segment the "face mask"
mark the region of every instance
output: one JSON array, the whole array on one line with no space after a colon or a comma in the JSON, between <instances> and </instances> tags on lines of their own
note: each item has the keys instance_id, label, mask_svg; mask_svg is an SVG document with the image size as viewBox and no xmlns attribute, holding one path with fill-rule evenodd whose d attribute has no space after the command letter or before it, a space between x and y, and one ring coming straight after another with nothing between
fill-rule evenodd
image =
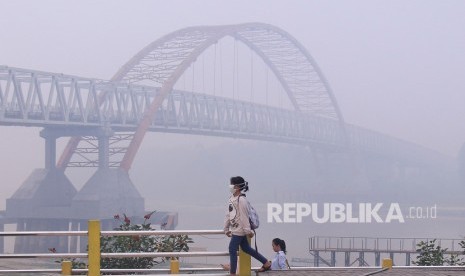
<instances>
[{"instance_id":1,"label":"face mask","mask_svg":"<svg viewBox=\"0 0 465 276\"><path fill-rule=\"evenodd\" d=\"M235 193L236 189L235 190L235 185L229 185L230 192L233 194Z\"/></svg>"}]
</instances>

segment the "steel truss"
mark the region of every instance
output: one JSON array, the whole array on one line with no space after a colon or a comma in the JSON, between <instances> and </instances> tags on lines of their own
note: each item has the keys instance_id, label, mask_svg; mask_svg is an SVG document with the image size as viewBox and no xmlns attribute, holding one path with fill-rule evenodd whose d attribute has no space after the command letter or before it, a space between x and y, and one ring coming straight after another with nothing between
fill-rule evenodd
<instances>
[{"instance_id":1,"label":"steel truss","mask_svg":"<svg viewBox=\"0 0 465 276\"><path fill-rule=\"evenodd\" d=\"M73 157L68 164L68 167L99 167L99 137L93 136L83 136L80 142L80 146L76 148L75 153ZM133 136L131 132L130 134L124 133L118 133L114 135L109 137L109 149L108 153L109 161L107 165L111 168L115 168L119 167L122 158L127 150L127 146L129 142Z\"/></svg>"},{"instance_id":2,"label":"steel truss","mask_svg":"<svg viewBox=\"0 0 465 276\"><path fill-rule=\"evenodd\" d=\"M108 124L115 131L131 131L135 130L150 104L158 95L159 88L136 85L121 84L107 81L95 80L8 67L0 67L0 125L49 126L68 126L72 125L89 127L93 126L102 127ZM258 138L266 140L293 141L299 143L307 143L311 141L327 144L342 144L341 131L337 121L294 111L209 95L175 90L166 97L153 119L149 130L158 131L207 134L217 136L240 136L246 138ZM104 93L104 98L99 96Z\"/></svg>"},{"instance_id":3,"label":"steel truss","mask_svg":"<svg viewBox=\"0 0 465 276\"><path fill-rule=\"evenodd\" d=\"M126 154L127 146L147 109L150 104L159 93L159 88L77 77L73 76L0 66L0 125L15 125L45 127L68 127L72 126L87 128L92 127L101 128L110 127L116 134L110 138L110 166L114 167L119 165L121 155ZM168 94L155 114L148 130L152 131L254 139L304 145L316 145L335 150L346 148L344 133L339 121L307 114L297 111L278 108L204 94L175 90ZM443 161L443 156L435 152L412 143L373 131L352 125L346 125L351 149L363 151L412 162L427 163L439 163ZM93 155L97 154L97 146L96 137L87 136L83 147L75 149L79 157L69 162L68 166L94 166L98 163Z\"/></svg>"}]
</instances>

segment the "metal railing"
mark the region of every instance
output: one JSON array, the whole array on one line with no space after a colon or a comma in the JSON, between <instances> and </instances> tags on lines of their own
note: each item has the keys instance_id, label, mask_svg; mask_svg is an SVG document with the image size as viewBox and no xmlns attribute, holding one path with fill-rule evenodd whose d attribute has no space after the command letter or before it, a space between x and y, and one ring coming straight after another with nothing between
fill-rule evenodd
<instances>
[{"instance_id":1,"label":"metal railing","mask_svg":"<svg viewBox=\"0 0 465 276\"><path fill-rule=\"evenodd\" d=\"M96 276L102 273L118 272L119 273L142 272L162 272L176 274L182 271L221 271L221 268L180 268L178 257L197 257L220 256L229 256L229 252L153 252L123 253L104 253L100 252L100 238L103 236L155 236L178 235L224 235L223 230L185 230L181 231L177 230L151 231L101 231L100 226L100 221L96 220L90 220L88 226L88 231L34 231L12 232L0 232L0 237L42 236L87 236L88 240L88 253L59 253L15 254L0 254L0 259L20 259L43 258L47 259L60 258L66 259L77 258L88 258L88 269L72 269L72 265L71 261L62 261L61 269L16 269L0 270L0 274L25 273L55 273L63 275L71 275L74 273L83 273L87 272L90 276ZM101 258L133 258L136 257L147 257L158 258L156 257L170 258L170 268L148 269L101 269L100 264ZM250 275L252 269L250 263L250 256L241 251L239 255L239 267L240 275Z\"/></svg>"},{"instance_id":2,"label":"metal railing","mask_svg":"<svg viewBox=\"0 0 465 276\"><path fill-rule=\"evenodd\" d=\"M158 252L120 253L104 253L100 252L100 238L103 236L137 236L190 235L222 235L225 233L221 230L185 230L181 231L177 230L151 231L100 231L100 221L92 219L89 223L88 231L34 231L12 232L0 232L0 237L43 236L87 236L88 240L88 253L55 253L33 254L0 254L0 259L24 258L22 259L39 258L88 258L88 269L72 269L72 261L62 261L61 265L61 269L16 269L0 270L0 275L9 275L15 273L55 273L63 275L68 275L86 273L91 276L101 275L101 273L131 273L135 272L156 273L164 273L177 274L181 272L208 272L221 271L221 268L181 268L178 257L230 256L228 252ZM134 269L101 269L100 264L100 258L133 258L136 257L163 257L170 258L170 268ZM329 267L325 268L317 267L292 267L291 270L296 271L345 270L361 270L369 272L363 275L372 275L392 268L399 269L410 269L419 268L430 269L434 267L409 267L397 266L393 267L392 259L383 259L382 265L373 267ZM259 269L255 267L251 267L251 260L250 255L240 251L239 258L239 275L251 275L253 271ZM447 267L452 270L465 271L465 266ZM330 243L326 243L326 248L330 249ZM314 246L320 246L316 239ZM349 239L356 239L354 236ZM438 267L439 270L445 267ZM335 243L340 245L343 243Z\"/></svg>"},{"instance_id":3,"label":"metal railing","mask_svg":"<svg viewBox=\"0 0 465 276\"><path fill-rule=\"evenodd\" d=\"M457 244L462 240L458 239L445 239L423 238L399 238L377 237L341 237L319 236L310 237L309 244L310 250L333 251L331 250L342 251L347 251L356 252L361 251L368 252L372 251L402 253L417 253L417 244L422 241L427 242L434 240L436 240L436 244L447 250L445 254L457 253L461 253L461 247Z\"/></svg>"}]
</instances>

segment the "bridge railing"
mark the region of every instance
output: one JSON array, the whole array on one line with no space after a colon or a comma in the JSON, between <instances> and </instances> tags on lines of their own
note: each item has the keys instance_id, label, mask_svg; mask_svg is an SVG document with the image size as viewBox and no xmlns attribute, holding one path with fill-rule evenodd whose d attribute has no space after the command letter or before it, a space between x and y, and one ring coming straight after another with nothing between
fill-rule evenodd
<instances>
[{"instance_id":1,"label":"bridge railing","mask_svg":"<svg viewBox=\"0 0 465 276\"><path fill-rule=\"evenodd\" d=\"M16 269L0 270L0 275L19 273L55 273L63 275L70 275L78 273L86 273L91 276L114 272L120 273L143 272L160 272L176 274L182 271L221 271L221 267L215 268L181 268L178 258L183 257L188 257L229 256L229 252L146 252L130 253L126 252L116 253L102 253L100 250L100 238L104 236L144 236L189 235L224 235L223 230L182 230L146 231L101 231L100 226L100 221L94 220L90 220L88 231L34 231L12 232L0 232L0 237L43 236L88 236L88 253L66 253L8 254L0 254L0 259L29 259L33 258L52 259L60 258L64 259L81 258L88 258L88 269L72 269L72 265L71 261L62 261L61 269ZM146 269L101 269L100 262L101 258L134 258L141 257L158 258L156 257L170 258L170 268ZM240 251L239 258L239 267L240 275L250 275L252 269L251 264L250 256Z\"/></svg>"},{"instance_id":2,"label":"bridge railing","mask_svg":"<svg viewBox=\"0 0 465 276\"><path fill-rule=\"evenodd\" d=\"M130 84L92 79L4 66L0 66L0 125L53 126L73 125L84 127L99 127L109 122L114 130L135 130L150 105L159 92L159 87ZM338 120L306 114L297 111L207 94L173 90L163 101L150 127L150 131L180 132L185 131L197 133L228 136L232 134L243 138L261 139L301 144L316 143L333 144L339 146L344 145L344 136Z\"/></svg>"}]
</instances>

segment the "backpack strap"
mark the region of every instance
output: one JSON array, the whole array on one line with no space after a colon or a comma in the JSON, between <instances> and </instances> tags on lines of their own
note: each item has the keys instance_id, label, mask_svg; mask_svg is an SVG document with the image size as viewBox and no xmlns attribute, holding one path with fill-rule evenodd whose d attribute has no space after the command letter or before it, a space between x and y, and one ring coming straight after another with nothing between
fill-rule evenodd
<instances>
[{"instance_id":1,"label":"backpack strap","mask_svg":"<svg viewBox=\"0 0 465 276\"><path fill-rule=\"evenodd\" d=\"M241 196L247 197L246 196L246 195L241 193L238 197L237 200L237 205L239 208L239 200Z\"/></svg>"},{"instance_id":2,"label":"backpack strap","mask_svg":"<svg viewBox=\"0 0 465 276\"><path fill-rule=\"evenodd\" d=\"M255 230L256 229L251 230L255 233L254 234L255 240L254 238L255 245L255 249L258 253L257 238L257 234ZM242 193L238 196L237 203L239 207L239 200L241 196L247 197L245 196L247 195ZM250 223L250 218L249 220L249 225Z\"/></svg>"},{"instance_id":3,"label":"backpack strap","mask_svg":"<svg viewBox=\"0 0 465 276\"><path fill-rule=\"evenodd\" d=\"M285 261L288 268L290 271L291 268L287 259L287 257Z\"/></svg>"},{"instance_id":4,"label":"backpack strap","mask_svg":"<svg viewBox=\"0 0 465 276\"><path fill-rule=\"evenodd\" d=\"M254 238L255 242L255 249L258 253L257 240L257 235L255 229L253 230L254 234L254 236L255 240Z\"/></svg>"}]
</instances>

